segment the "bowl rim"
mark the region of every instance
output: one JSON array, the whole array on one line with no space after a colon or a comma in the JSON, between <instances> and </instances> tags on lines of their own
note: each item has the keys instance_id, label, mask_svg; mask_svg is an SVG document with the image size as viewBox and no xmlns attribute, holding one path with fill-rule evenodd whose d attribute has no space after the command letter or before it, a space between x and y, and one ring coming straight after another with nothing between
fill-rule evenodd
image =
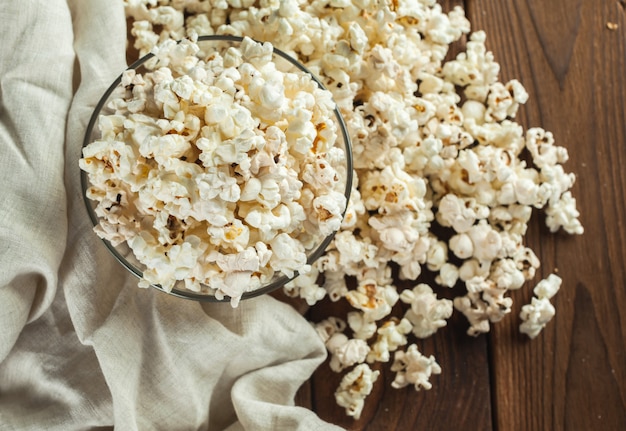
<instances>
[{"instance_id":1,"label":"bowl rim","mask_svg":"<svg viewBox=\"0 0 626 431\"><path fill-rule=\"evenodd\" d=\"M345 215L350 199L353 180L353 154L351 141L346 124L337 104L333 101L335 105L333 111L341 133L345 148L346 166L346 180L344 194L346 198L346 207L342 215L342 220ZM81 158L83 149L92 142L91 136L100 114L111 95L120 84L123 76L122 72L105 91L94 108L86 128L81 149ZM150 284L150 286L160 291L179 298L204 302L230 302L232 297L226 296L218 299L214 294L202 294L189 290L182 290L175 287L169 291L158 284ZM275 291L297 277L299 273L295 272L291 278L283 274L272 282L256 289L244 292L241 296L241 300L249 299ZM285 52L272 45L273 53L284 59L301 71L310 76L320 89L328 91L319 78L300 62ZM143 279L143 272L128 261L108 240L98 237L119 263L139 279ZM99 219L86 192L89 186L88 174L80 168L82 196L89 216L94 227L99 224ZM337 230L328 235L324 239L307 257L307 264L312 264L323 255L326 249L335 237ZM203 35L197 37L197 42L234 42L241 43L245 37L230 35ZM148 53L128 66L125 71L138 68L156 55ZM251 39L258 43L264 43L255 39Z\"/></svg>"}]
</instances>

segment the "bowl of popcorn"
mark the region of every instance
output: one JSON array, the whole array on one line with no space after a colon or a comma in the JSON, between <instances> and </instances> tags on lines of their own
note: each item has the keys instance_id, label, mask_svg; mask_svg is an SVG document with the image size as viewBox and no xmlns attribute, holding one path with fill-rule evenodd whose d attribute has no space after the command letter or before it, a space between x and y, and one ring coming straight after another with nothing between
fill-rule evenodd
<instances>
[{"instance_id":1,"label":"bowl of popcorn","mask_svg":"<svg viewBox=\"0 0 626 431\"><path fill-rule=\"evenodd\" d=\"M79 163L86 206L96 233L121 265L139 278L139 287L153 287L181 298L211 301L229 301L235 307L241 299L254 297L277 289L300 274L309 272L312 263L323 254L342 222L352 187L352 151L346 126L330 92L301 63L269 44L247 38L214 35L164 42L121 74L100 98L88 125Z\"/></svg>"}]
</instances>

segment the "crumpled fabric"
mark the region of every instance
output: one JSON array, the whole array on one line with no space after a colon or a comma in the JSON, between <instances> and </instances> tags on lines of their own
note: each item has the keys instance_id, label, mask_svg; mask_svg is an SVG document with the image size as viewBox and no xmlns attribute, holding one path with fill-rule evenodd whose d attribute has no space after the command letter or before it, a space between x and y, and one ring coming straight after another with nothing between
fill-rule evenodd
<instances>
[{"instance_id":1,"label":"crumpled fabric","mask_svg":"<svg viewBox=\"0 0 626 431\"><path fill-rule=\"evenodd\" d=\"M269 296L242 301L235 310L226 303L200 303L176 298L152 289L137 288L137 279L121 267L95 235L82 198L78 165L85 128L100 96L125 67L126 25L122 0L42 0L22 2L15 0L0 4L0 117L1 179L0 198L0 430L78 430L97 428L127 430L331 430L340 429L319 419L312 411L294 405L294 394L326 357L325 347L309 323L293 308Z\"/></svg>"}]
</instances>

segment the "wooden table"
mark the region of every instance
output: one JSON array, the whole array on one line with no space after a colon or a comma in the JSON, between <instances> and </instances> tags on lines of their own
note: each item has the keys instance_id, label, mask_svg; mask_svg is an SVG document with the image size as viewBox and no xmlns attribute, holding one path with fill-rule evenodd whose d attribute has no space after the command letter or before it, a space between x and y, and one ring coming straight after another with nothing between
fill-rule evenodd
<instances>
[{"instance_id":1,"label":"wooden table","mask_svg":"<svg viewBox=\"0 0 626 431\"><path fill-rule=\"evenodd\" d=\"M535 214L525 241L538 255L543 265L532 284L514 294L513 312L493 328L490 334L474 338L466 336L467 322L459 312L433 337L417 344L424 354L434 354L444 371L432 379L433 390L417 392L410 388L398 390L389 387L393 377L388 364L382 366L377 387L368 399L361 420L353 421L335 403L333 393L341 378L324 364L300 392L298 402L314 409L322 418L352 430L626 430L626 172L626 0L610 0L451 0L441 2L446 10L458 4L464 6L475 30L481 29L487 32L487 45L501 65L501 82L517 77L530 93L530 101L522 108L517 120L526 127L540 126L553 132L558 144L569 148L570 160L564 167L578 176L574 190L586 234L576 237L548 232L542 214ZM518 332L520 306L530 301L533 284L557 269L564 282L553 302L558 313L538 338L532 341Z\"/></svg>"}]
</instances>

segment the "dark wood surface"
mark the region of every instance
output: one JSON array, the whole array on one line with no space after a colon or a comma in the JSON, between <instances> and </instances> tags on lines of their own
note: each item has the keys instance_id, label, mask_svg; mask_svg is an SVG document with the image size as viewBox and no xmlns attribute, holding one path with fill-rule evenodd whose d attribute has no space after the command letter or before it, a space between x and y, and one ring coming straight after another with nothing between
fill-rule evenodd
<instances>
[{"instance_id":1,"label":"dark wood surface","mask_svg":"<svg viewBox=\"0 0 626 431\"><path fill-rule=\"evenodd\" d=\"M535 214L525 239L543 263L534 281L513 295L515 303L512 313L492 329L492 333L475 338L466 335L466 319L457 312L447 327L418 345L422 353L435 355L444 372L432 379L433 389L416 393L412 388L397 390L390 387L393 375L385 363L375 390L368 399L361 419L355 422L336 406L333 394L341 378L323 364L300 392L298 403L312 407L322 418L351 430L626 430L626 421L626 177L626 2L613 0L473 0L440 2L447 11L456 3L464 6L475 30L486 30L488 47L501 65L501 82L517 77L530 93L530 101L522 108L517 120L526 127L540 126L553 132L558 144L569 148L570 159L565 168L578 176L573 190L585 229L583 237L550 233L544 225L543 214ZM558 313L538 338L532 341L518 332L520 306L530 301L532 285L555 270L563 278L563 286L553 301ZM323 313L331 315L340 313L341 304L331 304ZM322 311L311 311L313 321L323 317Z\"/></svg>"}]
</instances>

